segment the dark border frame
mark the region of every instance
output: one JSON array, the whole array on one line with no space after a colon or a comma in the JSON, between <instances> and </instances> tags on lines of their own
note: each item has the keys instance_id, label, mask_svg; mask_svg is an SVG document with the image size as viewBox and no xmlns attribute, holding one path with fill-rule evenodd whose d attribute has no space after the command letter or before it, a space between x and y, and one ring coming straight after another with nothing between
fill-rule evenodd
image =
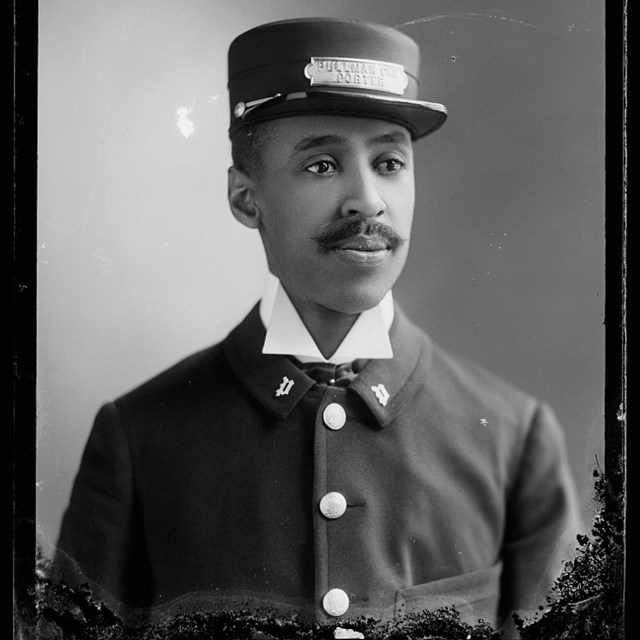
<instances>
[{"instance_id":1,"label":"dark border frame","mask_svg":"<svg viewBox=\"0 0 640 640\"><path fill-rule=\"evenodd\" d=\"M13 623L15 637L18 609L31 602L36 580L35 462L36 448L35 420L36 410L36 295L38 103L38 0L13 0L13 86L14 90L12 132L13 154L13 208L11 236L12 318L12 481L13 533L12 557ZM606 48L606 144L605 269L605 383L604 396L605 476L609 479L612 498L604 504L605 512L620 509L620 495L623 503L624 532L628 532L627 509L628 500L627 467L628 436L627 431L627 246L628 168L627 89L628 85L627 58L628 8L626 0L621 3L610 2L605 4ZM624 578L618 589L626 619L630 615L625 603L631 552L624 544Z\"/></svg>"},{"instance_id":2,"label":"dark border frame","mask_svg":"<svg viewBox=\"0 0 640 640\"><path fill-rule=\"evenodd\" d=\"M606 49L606 74L605 97L606 121L605 163L606 179L605 234L605 380L604 400L605 474L609 479L611 496L604 504L605 514L611 515L621 508L625 535L628 526L627 511L628 497L627 468L627 257L628 155L627 139L628 67L628 2L610 2L605 4ZM630 613L625 606L629 563L629 546L624 543L624 577L618 589L625 617ZM616 503L615 497L621 497L622 501Z\"/></svg>"},{"instance_id":3,"label":"dark border frame","mask_svg":"<svg viewBox=\"0 0 640 640\"><path fill-rule=\"evenodd\" d=\"M38 1L34 0L13 0L13 111L12 132L13 154L13 204L11 237L12 315L12 402L11 412L12 438L12 491L13 523L12 568L14 609L28 594L28 590L33 587L36 542L35 503L36 480L35 471L36 437L35 428L36 333L37 150Z\"/></svg>"}]
</instances>

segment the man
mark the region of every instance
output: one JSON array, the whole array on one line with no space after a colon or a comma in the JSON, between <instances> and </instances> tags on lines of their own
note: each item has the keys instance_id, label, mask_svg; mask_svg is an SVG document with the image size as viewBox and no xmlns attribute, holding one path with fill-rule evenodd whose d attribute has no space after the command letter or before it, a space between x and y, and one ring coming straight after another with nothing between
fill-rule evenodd
<instances>
[{"instance_id":1,"label":"man","mask_svg":"<svg viewBox=\"0 0 640 640\"><path fill-rule=\"evenodd\" d=\"M418 99L419 47L403 33L378 25L320 18L278 22L258 27L236 38L229 51L230 133L233 155L228 194L231 212L243 224L260 232L271 276L264 297L223 342L193 355L99 410L61 528L56 566L64 577L89 581L109 601L144 609L189 597L224 605L272 606L325 621L365 615L386 618L454 603L468 623L482 618L500 626L513 610L532 610L543 602L576 527L576 504L561 431L548 407L476 366L451 358L405 317L390 293L407 258L414 207L413 144L445 123L445 107Z\"/></svg>"}]
</instances>

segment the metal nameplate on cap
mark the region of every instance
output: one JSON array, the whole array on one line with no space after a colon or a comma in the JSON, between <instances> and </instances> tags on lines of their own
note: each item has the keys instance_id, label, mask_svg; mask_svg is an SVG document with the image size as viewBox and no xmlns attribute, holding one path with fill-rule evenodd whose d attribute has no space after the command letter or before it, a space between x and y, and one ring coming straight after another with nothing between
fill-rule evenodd
<instances>
[{"instance_id":1,"label":"metal nameplate on cap","mask_svg":"<svg viewBox=\"0 0 640 640\"><path fill-rule=\"evenodd\" d=\"M305 75L310 81L310 86L325 86L345 88L371 89L391 93L402 96L408 84L408 78L402 65L394 63L363 59L332 57L311 57L304 70Z\"/></svg>"}]
</instances>

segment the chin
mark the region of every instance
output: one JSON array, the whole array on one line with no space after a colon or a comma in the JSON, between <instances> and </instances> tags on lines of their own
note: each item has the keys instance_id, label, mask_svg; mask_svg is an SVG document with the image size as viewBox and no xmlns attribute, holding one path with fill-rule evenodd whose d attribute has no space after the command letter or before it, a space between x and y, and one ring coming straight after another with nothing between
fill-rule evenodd
<instances>
[{"instance_id":1,"label":"chin","mask_svg":"<svg viewBox=\"0 0 640 640\"><path fill-rule=\"evenodd\" d=\"M330 297L326 306L338 312L349 314L358 314L374 307L379 304L391 288L391 285L378 284L365 286L350 286L346 283L341 283L342 286L337 287Z\"/></svg>"}]
</instances>

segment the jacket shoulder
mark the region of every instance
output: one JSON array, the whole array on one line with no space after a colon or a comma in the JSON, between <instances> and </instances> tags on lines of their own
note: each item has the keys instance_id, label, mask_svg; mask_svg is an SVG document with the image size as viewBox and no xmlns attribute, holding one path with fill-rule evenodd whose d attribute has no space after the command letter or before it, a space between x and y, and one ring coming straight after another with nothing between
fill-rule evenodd
<instances>
[{"instance_id":1,"label":"jacket shoulder","mask_svg":"<svg viewBox=\"0 0 640 640\"><path fill-rule=\"evenodd\" d=\"M179 388L186 384L192 385L199 382L204 378L208 378L226 364L222 348L222 343L217 343L191 354L181 359L122 395L116 402L128 399L133 399L160 392L166 393L175 388Z\"/></svg>"},{"instance_id":2,"label":"jacket shoulder","mask_svg":"<svg viewBox=\"0 0 640 640\"><path fill-rule=\"evenodd\" d=\"M420 358L415 373L429 397L446 407L446 411L472 411L481 415L500 415L501 419L514 424L527 424L544 401L497 374L478 362L445 348L433 339L421 328L417 327L417 333L422 341Z\"/></svg>"},{"instance_id":3,"label":"jacket shoulder","mask_svg":"<svg viewBox=\"0 0 640 640\"><path fill-rule=\"evenodd\" d=\"M449 379L458 383L470 397L474 397L480 401L484 398L503 402L517 406L528 405L539 402L533 395L477 362L461 355L452 353L436 346L433 352L433 363L441 370L446 371Z\"/></svg>"}]
</instances>

